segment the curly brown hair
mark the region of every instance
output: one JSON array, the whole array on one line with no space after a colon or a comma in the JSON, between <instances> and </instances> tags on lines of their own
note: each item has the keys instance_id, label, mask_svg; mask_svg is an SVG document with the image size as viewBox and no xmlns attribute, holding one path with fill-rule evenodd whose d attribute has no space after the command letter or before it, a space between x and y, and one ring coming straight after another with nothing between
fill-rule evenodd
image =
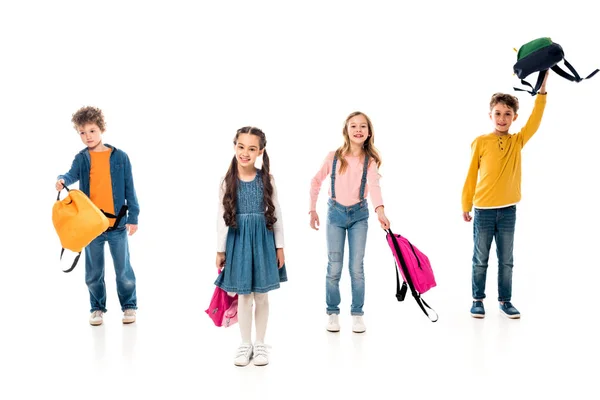
<instances>
[{"instance_id":1,"label":"curly brown hair","mask_svg":"<svg viewBox=\"0 0 600 400\"><path fill-rule=\"evenodd\" d=\"M362 112L356 110L347 117L344 123L343 131L344 143L341 147L337 149L335 155L338 159L340 163L340 168L339 173L342 174L345 170L347 166L347 163L344 157L350 150L350 140L348 132L348 124L350 119L358 115L364 116L367 122L369 132L369 136L363 145L363 151L370 156L369 163L370 165L372 159L376 162L378 169L381 165L382 161L378 151L374 144L374 132L372 123L368 116Z\"/></svg>"},{"instance_id":2,"label":"curly brown hair","mask_svg":"<svg viewBox=\"0 0 600 400\"><path fill-rule=\"evenodd\" d=\"M98 108L90 106L80 108L76 113L73 114L71 121L74 125L75 129L77 129L89 123L93 123L97 125L101 132L105 132L105 125L104 116L102 110Z\"/></svg>"},{"instance_id":3,"label":"curly brown hair","mask_svg":"<svg viewBox=\"0 0 600 400\"><path fill-rule=\"evenodd\" d=\"M263 202L265 206L265 216L267 229L272 231L276 221L274 204L272 199L273 191L273 185L271 184L270 167L270 162L265 148L267 143L265 135L263 131L255 127L246 126L238 129L233 141L236 146L240 134L251 134L259 137L259 150L264 150L262 155L263 157L261 170L263 186ZM237 186L239 177L237 159L235 155L225 176L224 180L226 188L223 200L224 212L223 217L227 226L237 228L236 217Z\"/></svg>"},{"instance_id":4,"label":"curly brown hair","mask_svg":"<svg viewBox=\"0 0 600 400\"><path fill-rule=\"evenodd\" d=\"M490 103L490 112L496 104L500 103L505 105L513 110L515 114L518 112L519 106L519 101L517 97L509 94L501 93L496 93L492 95Z\"/></svg>"}]
</instances>

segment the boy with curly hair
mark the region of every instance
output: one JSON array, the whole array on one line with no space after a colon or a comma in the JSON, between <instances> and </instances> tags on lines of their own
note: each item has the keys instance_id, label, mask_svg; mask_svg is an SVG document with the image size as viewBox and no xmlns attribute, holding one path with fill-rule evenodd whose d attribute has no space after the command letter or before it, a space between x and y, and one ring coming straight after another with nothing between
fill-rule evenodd
<instances>
[{"instance_id":1,"label":"boy with curly hair","mask_svg":"<svg viewBox=\"0 0 600 400\"><path fill-rule=\"evenodd\" d=\"M89 323L95 326L103 324L103 315L106 311L106 288L104 280L104 245L108 242L115 270L118 296L123 314L122 323L127 324L135 322L137 308L136 279L130 260L127 232L132 236L138 229L139 206L134 186L131 163L127 154L113 146L103 143L102 136L105 131L104 115L100 109L95 107L83 107L74 114L71 120L82 141L86 147L76 155L68 172L63 175L59 175L56 184L56 190L60 191L67 186L79 181L79 189L88 196L91 200L109 219L109 228L92 241L85 249L85 279L90 294L91 312Z\"/></svg>"}]
</instances>

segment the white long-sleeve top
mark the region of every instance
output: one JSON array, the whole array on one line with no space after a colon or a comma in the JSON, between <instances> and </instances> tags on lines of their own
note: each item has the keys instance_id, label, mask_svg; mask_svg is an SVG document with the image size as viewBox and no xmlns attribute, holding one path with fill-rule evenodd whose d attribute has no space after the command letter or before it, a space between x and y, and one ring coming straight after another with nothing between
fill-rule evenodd
<instances>
[{"instance_id":1,"label":"white long-sleeve top","mask_svg":"<svg viewBox=\"0 0 600 400\"><path fill-rule=\"evenodd\" d=\"M226 248L226 241L229 227L225 223L223 216L224 212L223 200L226 189L226 185L223 177L222 176L219 192L219 197L217 221L217 252L225 252ZM273 176L271 174L271 182L273 189L272 199L275 209L275 216L277 220L273 227L276 248L284 248L284 239L282 217L281 209L279 204L277 190Z\"/></svg>"}]
</instances>

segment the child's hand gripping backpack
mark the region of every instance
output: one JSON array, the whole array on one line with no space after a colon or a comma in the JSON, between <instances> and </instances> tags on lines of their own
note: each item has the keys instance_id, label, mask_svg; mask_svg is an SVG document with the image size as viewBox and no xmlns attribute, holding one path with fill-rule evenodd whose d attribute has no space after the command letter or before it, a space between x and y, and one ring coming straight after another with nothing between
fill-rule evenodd
<instances>
[{"instance_id":1,"label":"child's hand gripping backpack","mask_svg":"<svg viewBox=\"0 0 600 400\"><path fill-rule=\"evenodd\" d=\"M396 263L397 292L396 297L399 302L404 300L407 290L407 283L415 300L421 309L432 322L438 321L438 315L421 297L421 295L437 285L435 279L428 257L406 239L400 235L392 233L391 229L387 229L386 239L393 253ZM424 307L436 313L434 320ZM401 288L398 270L402 274L403 282Z\"/></svg>"},{"instance_id":2,"label":"child's hand gripping backpack","mask_svg":"<svg viewBox=\"0 0 600 400\"><path fill-rule=\"evenodd\" d=\"M71 267L63 272L69 272L74 269L80 257L82 250L93 240L109 228L109 221L102 211L80 190L70 189L64 186L69 194L62 200L60 200L60 190L52 210L52 219L54 227L59 237L62 246L61 255L61 260L65 249L78 253Z\"/></svg>"},{"instance_id":3,"label":"child's hand gripping backpack","mask_svg":"<svg viewBox=\"0 0 600 400\"><path fill-rule=\"evenodd\" d=\"M585 78L581 78L574 68L564 57L564 52L561 46L557 43L552 42L551 38L543 37L531 41L521 46L517 52L517 61L513 67L514 72L521 81L522 84L531 88L531 90L517 88L513 88L518 91L525 91L535 96L538 92L541 86L547 70L550 69L562 77L566 79L577 83L583 80L593 77L599 70L598 68ZM525 78L538 71L538 75L535 87L525 81ZM566 72L557 65L561 60L573 75Z\"/></svg>"}]
</instances>

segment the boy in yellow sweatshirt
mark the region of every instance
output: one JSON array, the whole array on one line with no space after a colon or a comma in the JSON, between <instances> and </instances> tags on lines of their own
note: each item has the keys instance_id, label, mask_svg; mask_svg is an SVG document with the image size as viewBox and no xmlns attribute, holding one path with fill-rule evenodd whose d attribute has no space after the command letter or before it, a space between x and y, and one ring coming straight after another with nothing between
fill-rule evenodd
<instances>
[{"instance_id":1,"label":"boy in yellow sweatshirt","mask_svg":"<svg viewBox=\"0 0 600 400\"><path fill-rule=\"evenodd\" d=\"M508 133L511 124L517 119L519 104L517 98L509 94L497 93L493 95L490 104L490 118L494 124L494 132L477 137L471 144L472 156L462 195L463 220L467 222L472 220L470 213L474 207L473 235L474 249L472 271L472 289L473 303L470 314L476 318L483 318L485 314L484 305L486 277L491 242L495 239L498 259L498 298L500 310L509 318L520 318L520 313L511 303L512 290L513 248L516 213L516 204L521 200L521 150L539 128L546 103L546 88L547 72L536 98L533 110L525 126L516 134Z\"/></svg>"}]
</instances>

